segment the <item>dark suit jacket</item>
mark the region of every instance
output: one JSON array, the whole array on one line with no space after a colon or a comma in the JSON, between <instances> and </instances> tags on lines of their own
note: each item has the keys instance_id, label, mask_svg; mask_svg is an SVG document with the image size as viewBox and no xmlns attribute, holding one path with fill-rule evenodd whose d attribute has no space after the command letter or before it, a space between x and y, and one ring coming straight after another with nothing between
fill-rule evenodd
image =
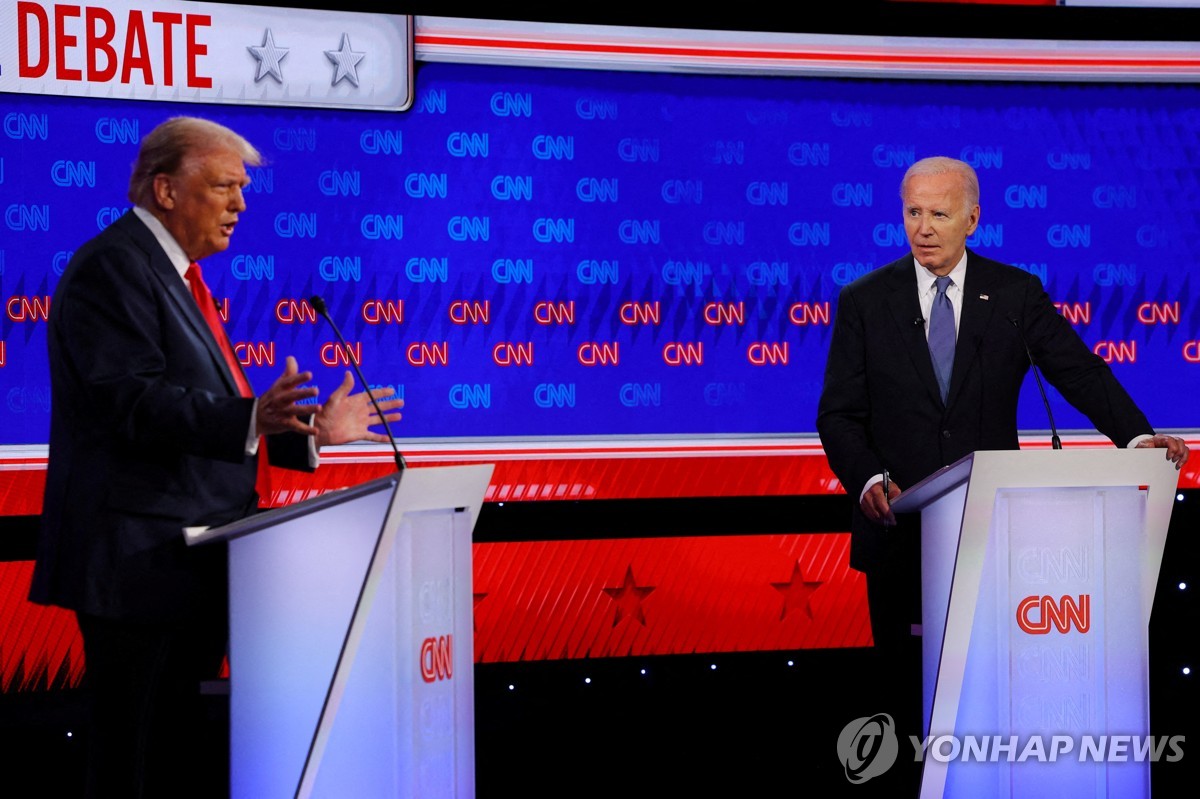
<instances>
[{"instance_id":1,"label":"dark suit jacket","mask_svg":"<svg viewBox=\"0 0 1200 799\"><path fill-rule=\"evenodd\" d=\"M1017 408L1020 388L1030 365L1021 332L1045 377L1106 436L1122 448L1138 435L1154 430L1103 360L1093 354L1056 309L1036 276L969 252L951 384L944 405L940 397L924 330L912 254L871 272L844 288L840 294L817 420L818 432L832 468L853 502L851 565L864 571L891 555L897 536L889 537L860 512L857 499L867 481L886 467L902 490L975 450L1018 449Z\"/></svg>"},{"instance_id":2,"label":"dark suit jacket","mask_svg":"<svg viewBox=\"0 0 1200 799\"><path fill-rule=\"evenodd\" d=\"M182 617L213 601L224 601L224 563L221 549L186 548L181 534L184 526L217 526L256 511L256 459L243 452L254 401L239 396L233 378L188 289L146 225L130 211L78 250L62 276L52 299L47 336L52 393L49 458L40 536L30 599L117 619L163 620ZM302 435L272 437L267 446L272 463L307 469L307 443Z\"/></svg>"}]
</instances>

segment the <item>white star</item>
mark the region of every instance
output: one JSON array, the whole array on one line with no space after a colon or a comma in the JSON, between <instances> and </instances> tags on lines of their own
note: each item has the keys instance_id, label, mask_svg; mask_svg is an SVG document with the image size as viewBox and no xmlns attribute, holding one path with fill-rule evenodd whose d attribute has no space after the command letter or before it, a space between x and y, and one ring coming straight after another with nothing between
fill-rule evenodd
<instances>
[{"instance_id":1,"label":"white star","mask_svg":"<svg viewBox=\"0 0 1200 799\"><path fill-rule=\"evenodd\" d=\"M350 81L355 87L359 86L356 66L365 57L365 53L351 51L348 34L343 33L339 50L324 51L330 61L338 65L331 85L335 85L344 78Z\"/></svg>"},{"instance_id":2,"label":"white star","mask_svg":"<svg viewBox=\"0 0 1200 799\"><path fill-rule=\"evenodd\" d=\"M258 61L255 80L256 83L262 80L264 76L269 75L282 85L283 79L281 68L281 63L288 53L289 48L282 48L275 45L272 32L269 28L265 30L262 46L248 46L248 50Z\"/></svg>"}]
</instances>

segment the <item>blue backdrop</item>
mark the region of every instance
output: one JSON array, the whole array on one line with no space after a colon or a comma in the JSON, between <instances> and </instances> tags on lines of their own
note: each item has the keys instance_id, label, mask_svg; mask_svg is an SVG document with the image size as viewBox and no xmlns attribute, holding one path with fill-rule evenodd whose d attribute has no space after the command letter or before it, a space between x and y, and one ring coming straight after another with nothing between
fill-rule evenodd
<instances>
[{"instance_id":1,"label":"blue backdrop","mask_svg":"<svg viewBox=\"0 0 1200 799\"><path fill-rule=\"evenodd\" d=\"M338 385L348 357L358 357L369 380L399 388L407 403L398 438L812 433L837 292L843 284L906 253L897 186L907 165L930 154L958 156L975 165L982 183L982 220L970 246L1037 274L1089 346L1109 361L1157 427L1196 427L1192 399L1200 382L1200 334L1189 310L1196 295L1200 88L1187 85L1066 85L708 76L419 64L415 107L403 115L2 95L0 99L0 300L0 444L45 443L49 402L44 318L57 279L73 250L129 207L124 194L138 139L170 114L202 114L234 127L263 151L231 249L204 265L215 296L225 299L230 332L257 388L269 386L289 353L315 372L324 394ZM1022 429L1045 429L1045 416L1031 376L1020 408ZM342 351L305 300L322 295L352 347ZM1054 394L1056 420L1062 429L1091 427Z\"/></svg>"}]
</instances>

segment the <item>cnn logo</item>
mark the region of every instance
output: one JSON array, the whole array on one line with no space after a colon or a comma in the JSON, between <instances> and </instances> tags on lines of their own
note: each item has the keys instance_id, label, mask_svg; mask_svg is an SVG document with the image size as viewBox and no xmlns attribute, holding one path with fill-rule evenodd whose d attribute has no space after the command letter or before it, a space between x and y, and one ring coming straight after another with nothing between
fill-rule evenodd
<instances>
[{"instance_id":1,"label":"cnn logo","mask_svg":"<svg viewBox=\"0 0 1200 799\"><path fill-rule=\"evenodd\" d=\"M1087 633L1090 628L1090 595L1082 594L1075 599L1065 595L1057 600L1048 595L1026 597L1017 605L1016 620L1019 628L1026 633L1034 635L1041 635L1049 633L1052 626L1062 633L1067 633L1073 625L1080 633Z\"/></svg>"},{"instance_id":2,"label":"cnn logo","mask_svg":"<svg viewBox=\"0 0 1200 799\"><path fill-rule=\"evenodd\" d=\"M426 684L452 678L452 635L425 638L421 645L419 658L421 675Z\"/></svg>"}]
</instances>

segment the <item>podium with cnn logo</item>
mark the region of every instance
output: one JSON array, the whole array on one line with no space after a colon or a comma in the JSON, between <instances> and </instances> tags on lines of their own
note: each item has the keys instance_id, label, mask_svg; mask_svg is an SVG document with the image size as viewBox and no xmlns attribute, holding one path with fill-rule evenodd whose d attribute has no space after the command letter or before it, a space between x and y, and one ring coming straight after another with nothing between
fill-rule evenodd
<instances>
[{"instance_id":1,"label":"podium with cnn logo","mask_svg":"<svg viewBox=\"0 0 1200 799\"><path fill-rule=\"evenodd\" d=\"M1161 747L1149 734L1148 632L1150 615L1179 474L1161 449L1110 449L976 452L905 491L893 506L896 513L921 512L924 733L927 737L920 797L967 797L1052 796L1059 799L1150 796L1150 762Z\"/></svg>"},{"instance_id":2,"label":"podium with cnn logo","mask_svg":"<svg viewBox=\"0 0 1200 799\"><path fill-rule=\"evenodd\" d=\"M188 531L189 545L228 541L230 590L230 692L231 796L235 799L271 799L275 797L419 796L470 797L474 795L474 744L472 534L493 469L491 464L413 469L272 510L221 528Z\"/></svg>"}]
</instances>

